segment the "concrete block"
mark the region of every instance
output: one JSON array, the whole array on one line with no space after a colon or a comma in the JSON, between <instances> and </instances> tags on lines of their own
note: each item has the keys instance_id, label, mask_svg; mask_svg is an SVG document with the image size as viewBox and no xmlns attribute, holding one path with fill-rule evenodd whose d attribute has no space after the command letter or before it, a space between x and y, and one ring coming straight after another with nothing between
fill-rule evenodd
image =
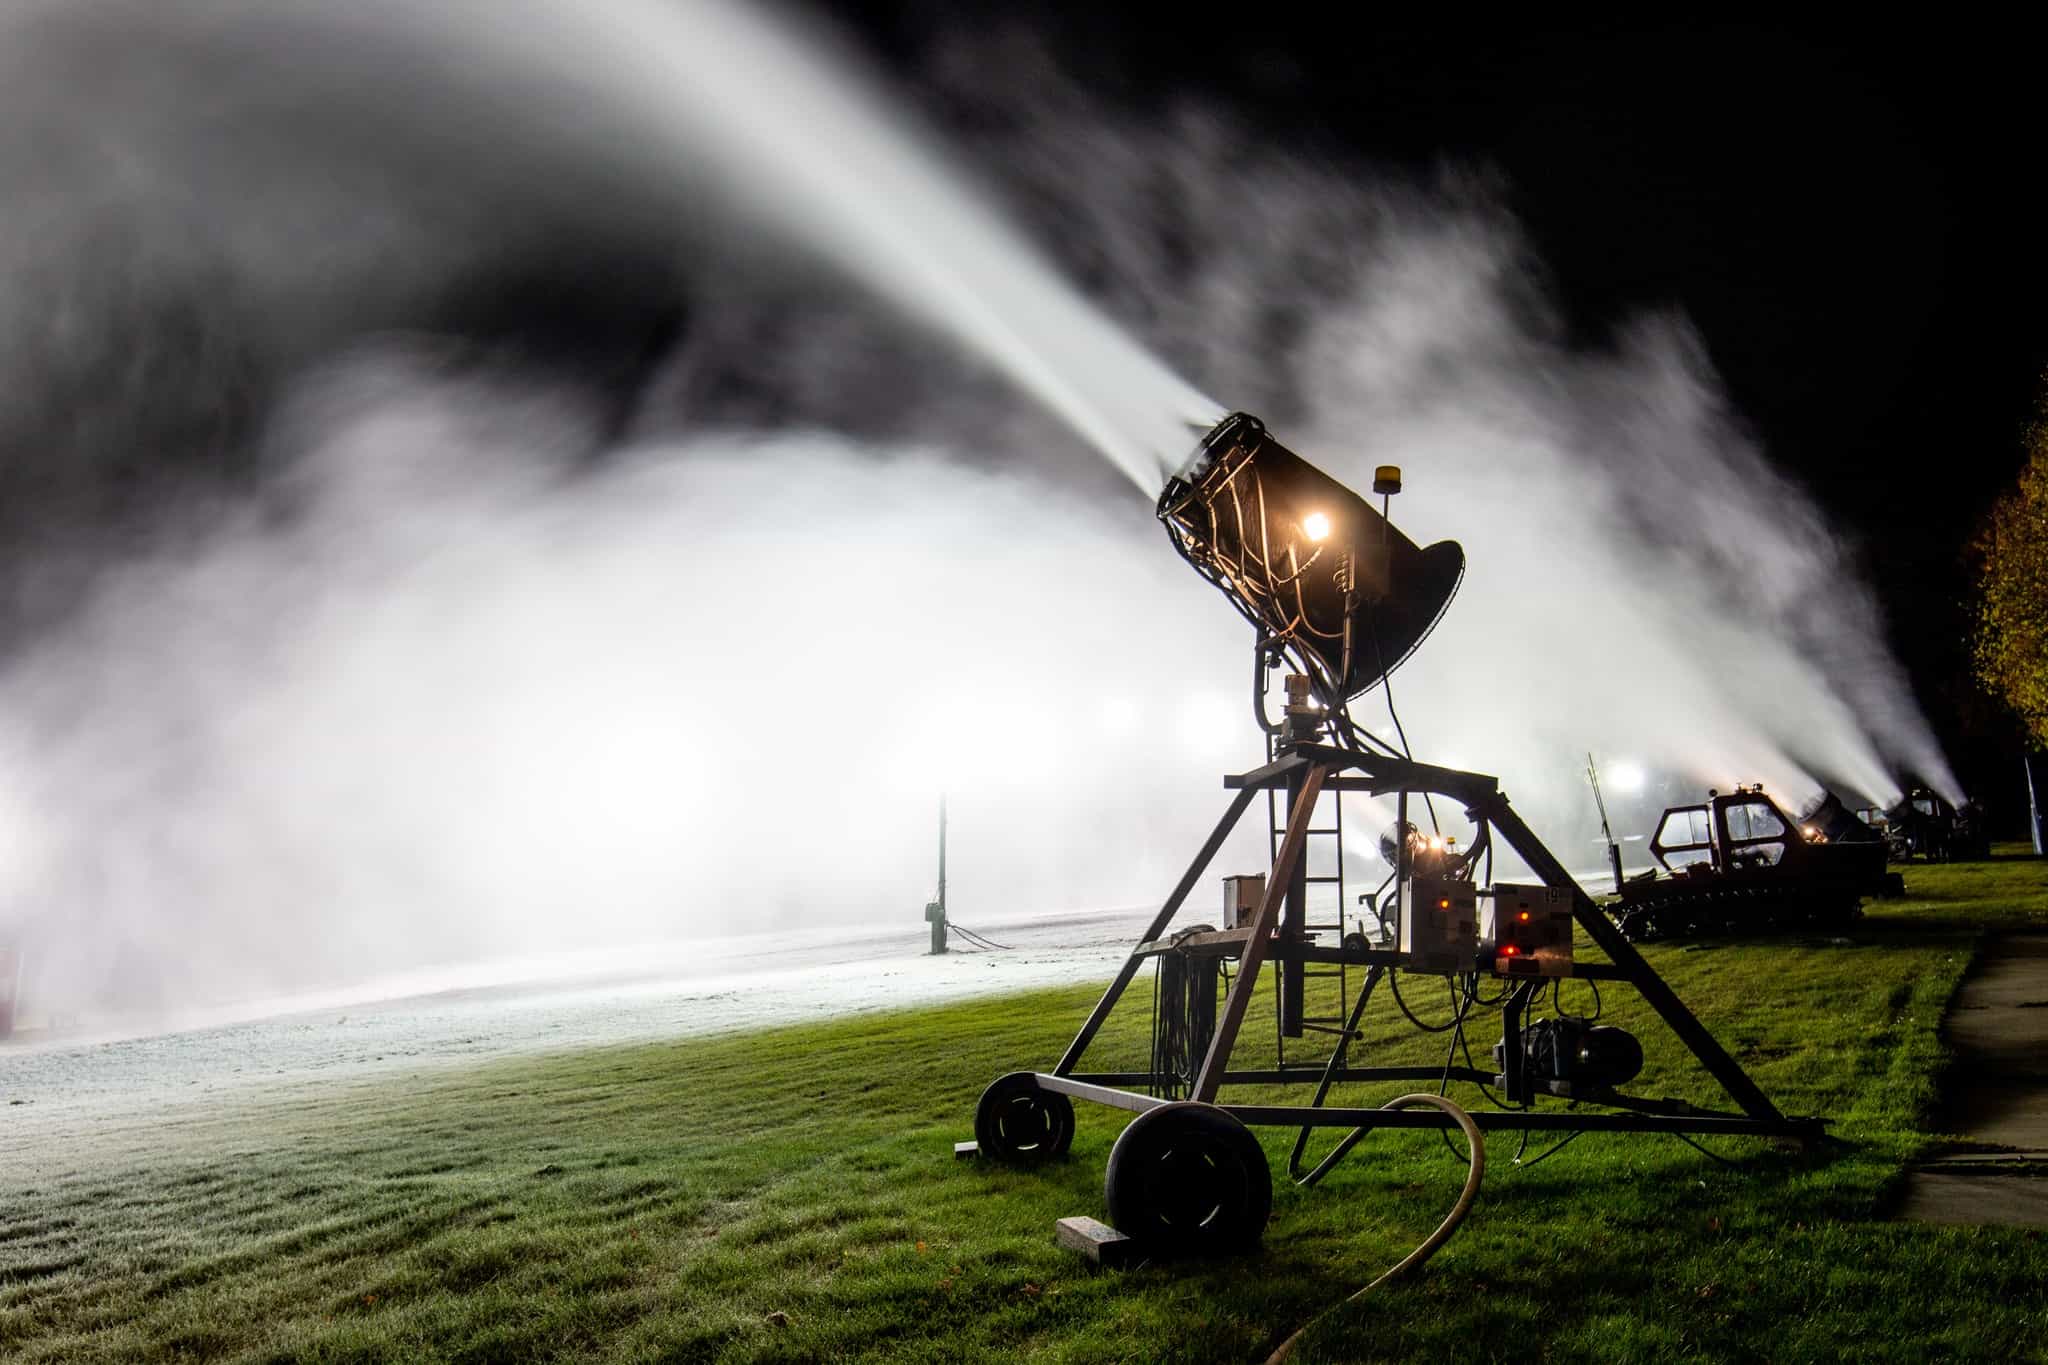
<instances>
[{"instance_id":1,"label":"concrete block","mask_svg":"<svg viewBox=\"0 0 2048 1365\"><path fill-rule=\"evenodd\" d=\"M1134 1263L1138 1257L1136 1244L1129 1238L1107 1225L1091 1217L1076 1216L1060 1219L1056 1224L1056 1241L1062 1247L1076 1252L1095 1264L1113 1268Z\"/></svg>"}]
</instances>

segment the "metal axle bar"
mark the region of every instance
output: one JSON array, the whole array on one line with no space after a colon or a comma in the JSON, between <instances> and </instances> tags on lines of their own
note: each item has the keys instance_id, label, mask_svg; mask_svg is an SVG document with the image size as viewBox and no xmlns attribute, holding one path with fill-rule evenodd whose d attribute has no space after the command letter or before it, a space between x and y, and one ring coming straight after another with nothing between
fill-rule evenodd
<instances>
[{"instance_id":1,"label":"metal axle bar","mask_svg":"<svg viewBox=\"0 0 2048 1365\"><path fill-rule=\"evenodd\" d=\"M1825 1137L1822 1119L1763 1119L1713 1114L1659 1114L1521 1110L1501 1111L1475 1109L1470 1113L1480 1128L1510 1131L1562 1131L1674 1133L1797 1139L1810 1142ZM1449 1115L1431 1110L1223 1104L1219 1107L1250 1127L1447 1129L1456 1125ZM1035 1074L1040 1088L1131 1112L1144 1112L1171 1102L1154 1096L1046 1073ZM1440 1069L1420 1078L1433 1079L1441 1075Z\"/></svg>"}]
</instances>

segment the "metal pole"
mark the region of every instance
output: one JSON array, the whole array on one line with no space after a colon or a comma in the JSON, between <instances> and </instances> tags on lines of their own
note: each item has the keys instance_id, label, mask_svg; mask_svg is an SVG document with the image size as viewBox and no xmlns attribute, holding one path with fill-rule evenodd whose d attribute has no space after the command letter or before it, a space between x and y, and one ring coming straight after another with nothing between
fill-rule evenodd
<instances>
[{"instance_id":1,"label":"metal pole","mask_svg":"<svg viewBox=\"0 0 2048 1365\"><path fill-rule=\"evenodd\" d=\"M1305 964L1298 956L1280 961L1281 984L1278 1007L1280 1032L1284 1037L1299 1038L1304 1036ZM1303 941L1306 937L1307 856L1305 850L1285 879L1285 898L1281 926L1282 940ZM1305 776L1297 772L1288 779L1289 825L1291 829L1303 804ZM1314 801L1310 800L1312 820ZM1277 866L1273 875L1280 876Z\"/></svg>"},{"instance_id":2,"label":"metal pole","mask_svg":"<svg viewBox=\"0 0 2048 1365\"><path fill-rule=\"evenodd\" d=\"M1587 773L1592 789L1606 842L1615 894L1620 895L1623 890L1623 875L1620 851L1612 833L1593 755L1589 751L1588 756Z\"/></svg>"},{"instance_id":3,"label":"metal pole","mask_svg":"<svg viewBox=\"0 0 2048 1365\"><path fill-rule=\"evenodd\" d=\"M943 955L949 952L946 901L946 801L942 794L939 840L939 872L937 898L933 905L927 908L927 916L931 924L931 938L930 955Z\"/></svg>"},{"instance_id":4,"label":"metal pole","mask_svg":"<svg viewBox=\"0 0 2048 1365\"><path fill-rule=\"evenodd\" d=\"M2044 811L2041 784L2037 779L2037 771L2048 777L2048 758L2038 754L2027 754L2023 760L2029 795L2030 832L2033 851L2037 857L2048 852L2048 811Z\"/></svg>"}]
</instances>

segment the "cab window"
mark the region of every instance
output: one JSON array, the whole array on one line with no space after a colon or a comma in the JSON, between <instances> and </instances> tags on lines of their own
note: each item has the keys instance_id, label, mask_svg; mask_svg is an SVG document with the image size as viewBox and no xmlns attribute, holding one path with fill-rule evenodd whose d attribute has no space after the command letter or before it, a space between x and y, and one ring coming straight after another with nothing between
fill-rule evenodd
<instances>
[{"instance_id":1,"label":"cab window","mask_svg":"<svg viewBox=\"0 0 2048 1365\"><path fill-rule=\"evenodd\" d=\"M1729 838L1733 841L1782 837L1785 832L1785 825L1773 808L1763 803L1748 803L1727 806L1726 815Z\"/></svg>"},{"instance_id":2,"label":"cab window","mask_svg":"<svg viewBox=\"0 0 2048 1365\"><path fill-rule=\"evenodd\" d=\"M1669 811L1660 825L1654 840L1653 849L1671 870L1710 860L1710 829L1707 810L1686 808Z\"/></svg>"},{"instance_id":3,"label":"cab window","mask_svg":"<svg viewBox=\"0 0 2048 1365\"><path fill-rule=\"evenodd\" d=\"M1769 803L1760 801L1730 803L1723 808L1728 863L1731 868L1755 867L1776 865L1784 858L1786 829L1785 823Z\"/></svg>"}]
</instances>

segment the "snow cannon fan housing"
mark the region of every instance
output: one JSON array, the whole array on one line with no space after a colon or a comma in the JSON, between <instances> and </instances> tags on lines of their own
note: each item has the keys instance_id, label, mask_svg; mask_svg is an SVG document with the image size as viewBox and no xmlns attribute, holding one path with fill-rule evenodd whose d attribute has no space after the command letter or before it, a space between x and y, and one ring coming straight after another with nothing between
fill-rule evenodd
<instances>
[{"instance_id":1,"label":"snow cannon fan housing","mask_svg":"<svg viewBox=\"0 0 2048 1365\"><path fill-rule=\"evenodd\" d=\"M1180 554L1207 579L1271 642L1285 648L1328 706L1339 707L1383 679L1425 639L1456 593L1464 571L1463 549L1451 540L1419 548L1358 495L1282 446L1253 415L1236 412L1210 429L1191 461L1165 485L1156 510Z\"/></svg>"}]
</instances>

